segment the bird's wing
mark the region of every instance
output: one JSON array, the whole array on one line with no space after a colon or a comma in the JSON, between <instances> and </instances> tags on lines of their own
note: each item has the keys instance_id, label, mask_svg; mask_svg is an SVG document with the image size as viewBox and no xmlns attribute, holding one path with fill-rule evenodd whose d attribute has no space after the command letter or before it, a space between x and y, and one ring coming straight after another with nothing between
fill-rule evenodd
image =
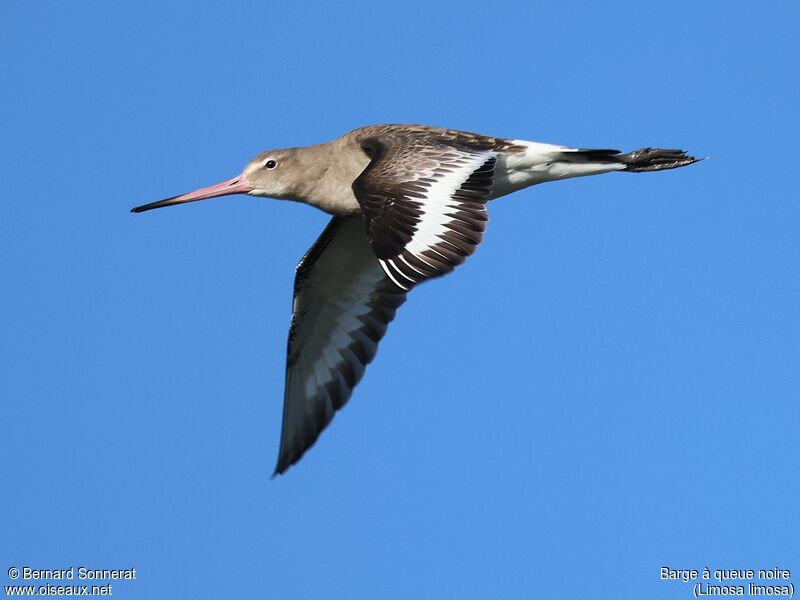
<instances>
[{"instance_id":1,"label":"bird's wing","mask_svg":"<svg viewBox=\"0 0 800 600\"><path fill-rule=\"evenodd\" d=\"M297 266L291 323L288 340L286 378L281 440L276 473L282 473L302 456L349 398L353 389L362 377L366 366L374 357L377 347L397 309L405 300L405 292L386 277L367 240L361 216L349 217L334 217Z\"/></svg>"},{"instance_id":2,"label":"bird's wing","mask_svg":"<svg viewBox=\"0 0 800 600\"><path fill-rule=\"evenodd\" d=\"M386 274L400 287L407 290L417 283L450 272L470 255L481 240L487 218L485 204L491 192L497 155L495 151L435 139L400 136L379 136L362 140L362 147L371 157L371 161L352 186L363 213L369 242Z\"/></svg>"}]
</instances>

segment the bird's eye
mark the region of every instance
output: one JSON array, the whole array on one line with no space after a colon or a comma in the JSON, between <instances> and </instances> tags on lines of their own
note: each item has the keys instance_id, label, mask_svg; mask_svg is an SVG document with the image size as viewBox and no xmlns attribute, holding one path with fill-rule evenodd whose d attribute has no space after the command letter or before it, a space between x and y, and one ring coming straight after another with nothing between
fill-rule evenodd
<instances>
[{"instance_id":1,"label":"bird's eye","mask_svg":"<svg viewBox=\"0 0 800 600\"><path fill-rule=\"evenodd\" d=\"M274 160L270 159L265 163L265 167L268 169L273 169L277 166L277 162Z\"/></svg>"}]
</instances>

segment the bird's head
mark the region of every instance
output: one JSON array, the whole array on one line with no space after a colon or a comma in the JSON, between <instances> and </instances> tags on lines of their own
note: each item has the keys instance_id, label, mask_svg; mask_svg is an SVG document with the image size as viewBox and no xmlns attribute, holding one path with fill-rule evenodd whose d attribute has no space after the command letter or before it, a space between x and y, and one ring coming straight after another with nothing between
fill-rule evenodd
<instances>
[{"instance_id":1,"label":"bird's head","mask_svg":"<svg viewBox=\"0 0 800 600\"><path fill-rule=\"evenodd\" d=\"M133 208L131 212L142 212L153 209L233 194L246 194L265 197L288 199L295 199L297 193L295 179L288 175L297 159L295 151L290 150L273 150L262 152L247 163L241 174L228 180L183 194Z\"/></svg>"}]
</instances>

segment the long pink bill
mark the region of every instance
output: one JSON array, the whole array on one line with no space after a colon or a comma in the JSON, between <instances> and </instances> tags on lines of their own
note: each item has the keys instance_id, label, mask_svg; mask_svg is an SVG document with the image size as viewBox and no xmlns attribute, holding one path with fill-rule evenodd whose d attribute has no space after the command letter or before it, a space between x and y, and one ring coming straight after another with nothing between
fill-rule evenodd
<instances>
[{"instance_id":1,"label":"long pink bill","mask_svg":"<svg viewBox=\"0 0 800 600\"><path fill-rule=\"evenodd\" d=\"M158 208L196 201L211 198L240 193L247 193L253 189L251 186L243 182L243 177L240 175L229 180L203 188L184 194L172 197L140 206L134 207L130 212L138 213Z\"/></svg>"}]
</instances>

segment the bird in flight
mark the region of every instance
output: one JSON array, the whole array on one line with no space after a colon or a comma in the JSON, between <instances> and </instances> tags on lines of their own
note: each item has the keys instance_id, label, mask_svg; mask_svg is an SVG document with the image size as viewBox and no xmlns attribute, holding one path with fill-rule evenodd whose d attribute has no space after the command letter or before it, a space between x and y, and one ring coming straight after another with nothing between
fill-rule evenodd
<instances>
[{"instance_id":1,"label":"bird in flight","mask_svg":"<svg viewBox=\"0 0 800 600\"><path fill-rule=\"evenodd\" d=\"M698 161L681 150L646 148L627 153L609 149L582 149L417 125L383 125L358 128L330 142L311 146L267 151L255 156L236 177L211 186L131 209L135 213L234 193L304 202L331 214L332 219L296 267L293 306L288 341L281 439L275 474L282 474L300 459L351 396L400 305L414 286L452 271L474 252L482 237L488 217L486 202L535 184L614 171L635 172L666 170L688 165Z\"/></svg>"}]
</instances>

